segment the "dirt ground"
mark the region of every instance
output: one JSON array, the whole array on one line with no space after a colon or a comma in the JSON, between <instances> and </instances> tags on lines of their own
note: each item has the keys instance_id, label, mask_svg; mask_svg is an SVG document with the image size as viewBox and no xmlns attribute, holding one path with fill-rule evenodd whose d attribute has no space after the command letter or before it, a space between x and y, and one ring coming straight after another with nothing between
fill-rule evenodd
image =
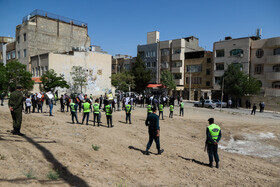
<instances>
[{"instance_id":1,"label":"dirt ground","mask_svg":"<svg viewBox=\"0 0 280 187\"><path fill-rule=\"evenodd\" d=\"M98 127L75 124L71 124L71 117L69 113L59 112L59 105L54 107L54 117L49 117L47 113L41 113L23 114L22 132L26 135L22 137L11 134L12 126L12 119L6 103L0 109L0 186L106 186L280 186L280 120L227 112L220 112L216 110L189 107L185 106L185 116L180 118L178 107L175 107L174 118L168 118L168 108L164 109L165 120L160 120L161 134L160 138L161 146L165 151L162 155L155 155L157 151L154 142L150 150L153 154L148 156L141 154L145 149L148 139L148 131L145 125L146 109L137 107L132 113L132 125L125 123L125 112L121 111L113 113L113 128L107 128L105 121L105 114L102 113L102 126ZM208 157L204 150L205 132L208 117L214 117L216 123L222 128L222 140L220 144L219 155L221 160L219 169L207 167ZM61 176L56 180L52 180L47 176L51 171L56 171ZM98 151L93 150L92 145L100 147ZM77 114L81 122L82 113ZM92 123L93 114L90 118Z\"/></svg>"}]
</instances>

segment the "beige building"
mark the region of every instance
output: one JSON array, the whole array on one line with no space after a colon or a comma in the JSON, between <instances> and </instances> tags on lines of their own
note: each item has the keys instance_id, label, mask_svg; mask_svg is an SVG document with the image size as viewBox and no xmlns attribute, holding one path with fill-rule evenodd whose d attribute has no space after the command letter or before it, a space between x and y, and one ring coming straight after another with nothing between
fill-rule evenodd
<instances>
[{"instance_id":1,"label":"beige building","mask_svg":"<svg viewBox=\"0 0 280 187\"><path fill-rule=\"evenodd\" d=\"M195 52L189 52L185 53L184 80L184 86L185 90L184 93L187 94L186 98L192 100L199 100L201 96L206 99L207 98L211 98L213 70L212 55L213 53L209 51L197 51ZM190 98L189 96L189 92L191 93Z\"/></svg>"},{"instance_id":2,"label":"beige building","mask_svg":"<svg viewBox=\"0 0 280 187\"><path fill-rule=\"evenodd\" d=\"M263 39L255 41L252 42L251 51L251 75L260 81L263 89L264 96L280 96L280 37L274 37L276 38Z\"/></svg>"},{"instance_id":3,"label":"beige building","mask_svg":"<svg viewBox=\"0 0 280 187\"><path fill-rule=\"evenodd\" d=\"M135 58L131 57L133 56L125 55L118 54L114 56L112 56L112 74L121 73L125 71L127 71L131 70L132 67L135 62Z\"/></svg>"},{"instance_id":4,"label":"beige building","mask_svg":"<svg viewBox=\"0 0 280 187\"><path fill-rule=\"evenodd\" d=\"M88 35L88 29L87 24L82 22L67 18L43 11L39 10L36 10L31 13L23 18L22 23L16 27L16 56L19 61L20 62L26 65L28 70L30 70L29 64L31 55L32 56L52 52L60 53L65 52L71 51L72 49L77 47L87 49L90 45L90 38Z\"/></svg>"},{"instance_id":5,"label":"beige building","mask_svg":"<svg viewBox=\"0 0 280 187\"><path fill-rule=\"evenodd\" d=\"M11 45L9 44L14 43L14 38L8 37L0 37L0 63L3 63L4 65L8 62L7 61L11 59L11 54L8 54L8 45Z\"/></svg>"},{"instance_id":6,"label":"beige building","mask_svg":"<svg viewBox=\"0 0 280 187\"><path fill-rule=\"evenodd\" d=\"M79 92L79 90L74 90L72 78L70 73L73 66L81 66L87 70L87 85L83 89L84 94L92 94L96 96L113 91L112 90L110 75L111 77L111 55L103 53L95 52L91 51L85 52L81 52L73 51L68 53L63 54L59 53L48 53L37 55L31 57L31 67L34 80L38 80L38 76L39 77L47 70L53 69L56 73L64 75L65 79L71 87L70 89L62 89L58 88L58 94ZM34 88L33 92L39 92L39 81L37 81L36 88Z\"/></svg>"}]
</instances>

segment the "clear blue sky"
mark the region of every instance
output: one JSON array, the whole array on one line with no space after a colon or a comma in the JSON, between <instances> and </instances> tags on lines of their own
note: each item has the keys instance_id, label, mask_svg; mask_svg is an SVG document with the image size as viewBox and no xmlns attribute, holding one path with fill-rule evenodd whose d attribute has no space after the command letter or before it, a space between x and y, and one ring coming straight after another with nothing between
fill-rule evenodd
<instances>
[{"instance_id":1,"label":"clear blue sky","mask_svg":"<svg viewBox=\"0 0 280 187\"><path fill-rule=\"evenodd\" d=\"M262 28L263 32L262 38L267 38L280 36L280 0L137 0L57 0L0 0L0 36L14 36L16 25L20 24L23 17L30 13L35 9L39 9L70 18L88 23L88 32L91 38L91 43L95 45L99 45L111 55L120 54L126 54L136 56L138 44L146 44L146 36L147 32L158 30L160 33L160 40L176 39L189 36L194 36L199 38L200 46L206 48L206 50L212 50L213 46L213 42L218 41L226 36L232 36L233 38L250 36L255 34L256 28Z\"/></svg>"}]
</instances>

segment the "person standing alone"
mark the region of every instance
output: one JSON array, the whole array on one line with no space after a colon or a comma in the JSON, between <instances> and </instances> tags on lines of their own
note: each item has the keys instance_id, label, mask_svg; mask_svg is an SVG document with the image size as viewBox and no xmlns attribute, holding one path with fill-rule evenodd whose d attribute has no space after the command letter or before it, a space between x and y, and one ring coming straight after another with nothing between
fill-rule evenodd
<instances>
[{"instance_id":1,"label":"person standing alone","mask_svg":"<svg viewBox=\"0 0 280 187\"><path fill-rule=\"evenodd\" d=\"M23 101L22 86L18 85L15 91L11 93L10 98L8 102L9 109L10 109L13 121L13 129L12 134L21 136L24 135L20 132L22 121L22 107Z\"/></svg>"},{"instance_id":2,"label":"person standing alone","mask_svg":"<svg viewBox=\"0 0 280 187\"><path fill-rule=\"evenodd\" d=\"M131 124L131 105L128 103L129 104L125 105L126 119L126 123L127 123L129 119L129 124Z\"/></svg>"},{"instance_id":3,"label":"person standing alone","mask_svg":"<svg viewBox=\"0 0 280 187\"><path fill-rule=\"evenodd\" d=\"M181 115L184 116L184 104L182 100L180 103L180 117Z\"/></svg>"},{"instance_id":4,"label":"person standing alone","mask_svg":"<svg viewBox=\"0 0 280 187\"><path fill-rule=\"evenodd\" d=\"M214 118L210 118L208 119L209 125L206 130L206 134L207 138L206 142L207 144L207 151L209 159L209 167L213 168L213 156L214 156L216 164L216 168L219 168L219 164L218 147L218 142L220 141L221 137L221 130L219 126L215 124L214 123Z\"/></svg>"}]
</instances>

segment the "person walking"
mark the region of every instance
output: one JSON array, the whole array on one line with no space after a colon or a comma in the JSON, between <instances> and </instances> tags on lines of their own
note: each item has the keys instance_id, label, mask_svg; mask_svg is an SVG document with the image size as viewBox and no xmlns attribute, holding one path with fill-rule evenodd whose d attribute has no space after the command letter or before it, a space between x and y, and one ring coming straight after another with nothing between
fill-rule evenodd
<instances>
[{"instance_id":1,"label":"person walking","mask_svg":"<svg viewBox=\"0 0 280 187\"><path fill-rule=\"evenodd\" d=\"M174 105L171 104L170 107L170 111L169 118L173 118Z\"/></svg>"},{"instance_id":2,"label":"person walking","mask_svg":"<svg viewBox=\"0 0 280 187\"><path fill-rule=\"evenodd\" d=\"M159 119L161 115L162 116L162 120L164 120L163 115L163 111L164 105L161 103L160 102L158 109L159 107Z\"/></svg>"},{"instance_id":3,"label":"person walking","mask_svg":"<svg viewBox=\"0 0 280 187\"><path fill-rule=\"evenodd\" d=\"M13 127L12 134L21 136L24 135L20 132L22 121L22 105L23 101L22 86L18 85L15 91L11 93L10 98L8 102L9 109L10 109L13 121Z\"/></svg>"},{"instance_id":4,"label":"person walking","mask_svg":"<svg viewBox=\"0 0 280 187\"><path fill-rule=\"evenodd\" d=\"M83 117L81 125L83 125L85 118L87 118L86 121L86 125L88 125L89 118L90 108L90 103L89 99L85 99L87 100L83 103L82 109L83 107Z\"/></svg>"},{"instance_id":5,"label":"person walking","mask_svg":"<svg viewBox=\"0 0 280 187\"><path fill-rule=\"evenodd\" d=\"M158 156L159 155L165 151L162 149L160 149L160 133L159 120L159 116L156 115L157 109L154 107L151 114L149 114L145 122L146 126L148 126L149 138L149 140L146 147L146 151L144 153L145 155L149 155L149 150L153 142L154 141L155 141L158 152Z\"/></svg>"},{"instance_id":6,"label":"person walking","mask_svg":"<svg viewBox=\"0 0 280 187\"><path fill-rule=\"evenodd\" d=\"M184 104L182 100L180 103L180 117L181 115L184 116Z\"/></svg>"},{"instance_id":7,"label":"person walking","mask_svg":"<svg viewBox=\"0 0 280 187\"><path fill-rule=\"evenodd\" d=\"M256 110L257 108L255 103L254 103L252 108L251 115L254 114L255 116Z\"/></svg>"},{"instance_id":8,"label":"person walking","mask_svg":"<svg viewBox=\"0 0 280 187\"><path fill-rule=\"evenodd\" d=\"M128 103L129 104L125 105L126 119L126 124L128 121L129 119L129 124L133 124L131 122L131 105Z\"/></svg>"},{"instance_id":9,"label":"person walking","mask_svg":"<svg viewBox=\"0 0 280 187\"><path fill-rule=\"evenodd\" d=\"M74 125L74 117L76 119L76 123L79 124L77 115L78 103L77 105L75 98L74 101L71 103L70 104L71 114L72 118L72 122Z\"/></svg>"},{"instance_id":10,"label":"person walking","mask_svg":"<svg viewBox=\"0 0 280 187\"><path fill-rule=\"evenodd\" d=\"M99 128L100 124L100 120L99 116L100 110L99 100L97 99L96 99L94 104L93 107L94 119L93 122L95 127L95 121L97 121L98 125Z\"/></svg>"},{"instance_id":11,"label":"person walking","mask_svg":"<svg viewBox=\"0 0 280 187\"><path fill-rule=\"evenodd\" d=\"M113 127L112 122L112 113L113 111L111 105L110 106L109 101L105 107L106 116L108 128L111 126L112 127Z\"/></svg>"},{"instance_id":12,"label":"person walking","mask_svg":"<svg viewBox=\"0 0 280 187\"><path fill-rule=\"evenodd\" d=\"M206 134L207 138L206 143L207 147L207 151L209 159L209 167L213 168L213 156L214 156L216 164L216 168L219 168L219 164L218 147L218 142L220 141L221 137L221 130L219 126L215 124L214 123L214 118L210 118L208 119L209 125L206 129Z\"/></svg>"}]
</instances>

